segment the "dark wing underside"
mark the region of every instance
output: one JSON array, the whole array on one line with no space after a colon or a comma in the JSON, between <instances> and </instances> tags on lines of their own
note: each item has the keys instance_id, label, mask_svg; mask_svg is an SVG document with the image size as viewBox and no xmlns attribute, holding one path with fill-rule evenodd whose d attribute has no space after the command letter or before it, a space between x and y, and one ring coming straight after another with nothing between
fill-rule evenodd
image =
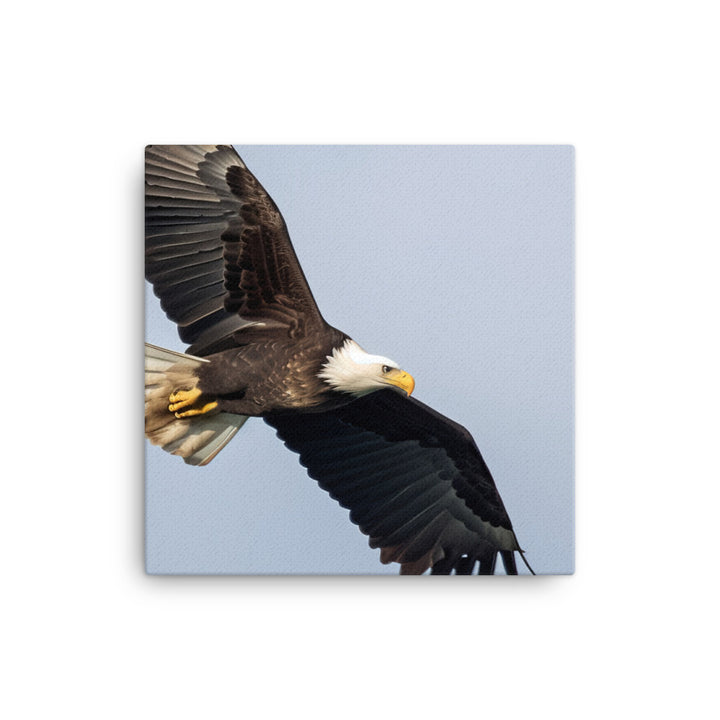
<instances>
[{"instance_id":1,"label":"dark wing underside","mask_svg":"<svg viewBox=\"0 0 720 720\"><path fill-rule=\"evenodd\" d=\"M465 429L414 399L387 390L370 394L334 411L313 415L291 416L273 416L266 419L289 448L300 454L300 462L329 494L350 511L350 518L370 539L370 547L381 548L381 562L400 562L402 574L421 573L431 567L433 573L471 574L477 564L480 574L492 574L499 553L509 574L517 574L514 553L520 549L509 519L490 473L471 436Z\"/></svg>"},{"instance_id":2,"label":"dark wing underside","mask_svg":"<svg viewBox=\"0 0 720 720\"><path fill-rule=\"evenodd\" d=\"M276 327L304 330L309 325L323 322L292 247L284 220L273 201L230 146L147 146L146 151L146 274L168 317L177 324L181 340L192 345L191 352L205 354L227 347L233 333L250 322L262 322L267 330Z\"/></svg>"}]
</instances>

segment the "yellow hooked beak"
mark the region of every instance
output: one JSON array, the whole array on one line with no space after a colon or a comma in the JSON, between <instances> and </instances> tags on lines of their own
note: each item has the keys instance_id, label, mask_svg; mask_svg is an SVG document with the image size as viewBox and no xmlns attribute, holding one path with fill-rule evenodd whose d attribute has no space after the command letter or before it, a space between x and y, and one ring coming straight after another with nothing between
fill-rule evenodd
<instances>
[{"instance_id":1,"label":"yellow hooked beak","mask_svg":"<svg viewBox=\"0 0 720 720\"><path fill-rule=\"evenodd\" d=\"M415 386L414 378L407 372L400 370L393 370L387 374L386 379L388 383L397 387L404 391L408 396L412 394Z\"/></svg>"}]
</instances>

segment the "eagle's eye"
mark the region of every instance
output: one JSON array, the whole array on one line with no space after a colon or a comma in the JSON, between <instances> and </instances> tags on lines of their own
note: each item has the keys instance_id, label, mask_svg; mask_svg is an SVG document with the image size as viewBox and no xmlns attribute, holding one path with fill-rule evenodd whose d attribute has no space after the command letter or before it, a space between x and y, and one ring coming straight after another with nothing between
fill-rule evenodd
<instances>
[{"instance_id":1,"label":"eagle's eye","mask_svg":"<svg viewBox=\"0 0 720 720\"><path fill-rule=\"evenodd\" d=\"M389 366L385 365L382 367L382 371L385 375L386 374L392 369Z\"/></svg>"}]
</instances>

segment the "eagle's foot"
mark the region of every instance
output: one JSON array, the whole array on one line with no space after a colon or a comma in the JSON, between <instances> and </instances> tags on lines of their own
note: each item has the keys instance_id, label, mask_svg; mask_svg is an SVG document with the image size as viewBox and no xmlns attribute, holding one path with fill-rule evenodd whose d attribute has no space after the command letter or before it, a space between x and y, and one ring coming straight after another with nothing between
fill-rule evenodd
<instances>
[{"instance_id":1,"label":"eagle's foot","mask_svg":"<svg viewBox=\"0 0 720 720\"><path fill-rule=\"evenodd\" d=\"M189 390L178 390L170 395L168 410L173 413L178 418L185 418L208 413L215 409L218 405L217 401L210 401L198 407L192 407L202 395L202 391L199 388L195 387Z\"/></svg>"},{"instance_id":2,"label":"eagle's foot","mask_svg":"<svg viewBox=\"0 0 720 720\"><path fill-rule=\"evenodd\" d=\"M202 392L196 387L189 390L179 390L172 393L169 398L169 403L168 410L171 412L175 412L183 408L194 404L197 399L201 396Z\"/></svg>"},{"instance_id":3,"label":"eagle's foot","mask_svg":"<svg viewBox=\"0 0 720 720\"><path fill-rule=\"evenodd\" d=\"M198 408L191 408L182 412L176 412L174 413L177 418L185 418L205 414L210 412L218 407L218 401L212 401Z\"/></svg>"}]
</instances>

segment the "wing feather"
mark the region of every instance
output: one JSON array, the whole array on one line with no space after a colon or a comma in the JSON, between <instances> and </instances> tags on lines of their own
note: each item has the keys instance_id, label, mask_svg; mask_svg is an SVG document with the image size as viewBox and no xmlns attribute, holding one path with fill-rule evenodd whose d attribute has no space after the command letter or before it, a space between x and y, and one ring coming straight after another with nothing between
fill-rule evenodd
<instances>
[{"instance_id":1,"label":"wing feather","mask_svg":"<svg viewBox=\"0 0 720 720\"><path fill-rule=\"evenodd\" d=\"M289 448L298 453L309 474L344 507L350 509L350 518L370 539L370 545L382 549L381 560L401 562L401 573L417 573L432 568L434 572L470 573L478 562L481 573L494 568L496 555L500 552L508 572L518 573L512 555L521 551L507 513L492 477L471 435L462 427L418 401L388 390L370 394L336 410L316 415L273 416L266 419Z\"/></svg>"},{"instance_id":2,"label":"wing feather","mask_svg":"<svg viewBox=\"0 0 720 720\"><path fill-rule=\"evenodd\" d=\"M270 197L230 146L177 146L147 146L146 151L146 274L168 317L178 325L181 339L191 345L193 354L206 354L232 342L232 334L248 323L271 319L274 327L297 328L323 322L296 257L282 216Z\"/></svg>"}]
</instances>

